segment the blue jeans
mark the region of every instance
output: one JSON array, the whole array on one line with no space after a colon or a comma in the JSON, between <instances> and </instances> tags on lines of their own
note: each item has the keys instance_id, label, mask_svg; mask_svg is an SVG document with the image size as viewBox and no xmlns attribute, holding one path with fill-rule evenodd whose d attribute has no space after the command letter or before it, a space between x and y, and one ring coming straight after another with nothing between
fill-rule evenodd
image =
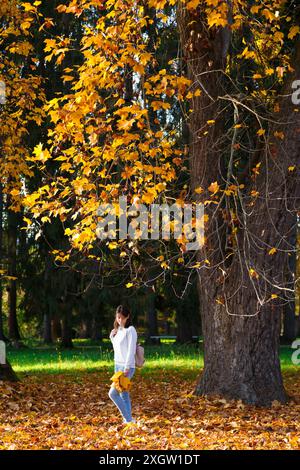
<instances>
[{"instance_id":1,"label":"blue jeans","mask_svg":"<svg viewBox=\"0 0 300 470\"><path fill-rule=\"evenodd\" d=\"M115 404L118 408L120 412L123 417L124 422L131 422L132 420L131 407L131 403L130 396L128 391L118 392L112 383L109 393L110 398ZM132 378L135 372L135 368L130 368L127 376L130 380ZM121 365L115 364L115 372L122 371L124 372L125 368Z\"/></svg>"}]
</instances>

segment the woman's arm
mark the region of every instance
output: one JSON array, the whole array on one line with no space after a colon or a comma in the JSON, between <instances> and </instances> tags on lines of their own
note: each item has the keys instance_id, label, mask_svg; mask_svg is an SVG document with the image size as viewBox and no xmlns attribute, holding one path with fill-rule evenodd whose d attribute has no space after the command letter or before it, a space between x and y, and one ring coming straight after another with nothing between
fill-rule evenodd
<instances>
[{"instance_id":1,"label":"woman's arm","mask_svg":"<svg viewBox=\"0 0 300 470\"><path fill-rule=\"evenodd\" d=\"M125 364L125 370L129 370L130 364L135 362L134 361L136 351L137 335L137 333L134 327L129 327L128 332L127 330L128 340L128 347L126 359Z\"/></svg>"}]
</instances>

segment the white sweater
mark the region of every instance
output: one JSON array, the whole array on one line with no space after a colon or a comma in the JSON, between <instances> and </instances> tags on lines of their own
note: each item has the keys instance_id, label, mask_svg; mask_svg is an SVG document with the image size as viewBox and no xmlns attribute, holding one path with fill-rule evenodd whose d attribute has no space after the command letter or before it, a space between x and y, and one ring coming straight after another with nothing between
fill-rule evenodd
<instances>
[{"instance_id":1,"label":"white sweater","mask_svg":"<svg viewBox=\"0 0 300 470\"><path fill-rule=\"evenodd\" d=\"M126 328L119 326L117 333L113 338L111 331L110 335L110 339L113 345L114 351L114 361L116 364L124 366L125 369L134 368L135 366L135 358L137 339L137 334L136 330L133 325Z\"/></svg>"}]
</instances>

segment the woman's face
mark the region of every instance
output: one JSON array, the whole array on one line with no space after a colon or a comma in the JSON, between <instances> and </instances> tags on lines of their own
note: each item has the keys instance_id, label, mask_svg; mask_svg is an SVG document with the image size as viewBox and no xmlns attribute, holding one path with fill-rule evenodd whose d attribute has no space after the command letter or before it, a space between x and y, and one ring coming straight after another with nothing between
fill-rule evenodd
<instances>
[{"instance_id":1,"label":"woman's face","mask_svg":"<svg viewBox=\"0 0 300 470\"><path fill-rule=\"evenodd\" d=\"M124 327L127 319L128 317L123 316L121 313L117 313L119 314L116 314L116 318L118 325Z\"/></svg>"}]
</instances>

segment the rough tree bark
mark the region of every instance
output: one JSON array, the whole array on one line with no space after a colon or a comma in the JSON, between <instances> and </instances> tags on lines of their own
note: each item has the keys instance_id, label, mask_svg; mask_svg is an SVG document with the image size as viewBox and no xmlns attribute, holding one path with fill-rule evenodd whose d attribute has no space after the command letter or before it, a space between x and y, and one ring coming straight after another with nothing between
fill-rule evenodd
<instances>
[{"instance_id":1,"label":"rough tree bark","mask_svg":"<svg viewBox=\"0 0 300 470\"><path fill-rule=\"evenodd\" d=\"M292 292L289 292L287 296L286 302L283 307L283 333L281 338L281 342L289 344L293 342L297 337L296 324L296 312L295 289L297 249L297 217L295 214L295 221L293 229L290 234L289 238L289 242L293 248L293 250L290 254L288 261L287 272L287 284L289 285Z\"/></svg>"},{"instance_id":2,"label":"rough tree bark","mask_svg":"<svg viewBox=\"0 0 300 470\"><path fill-rule=\"evenodd\" d=\"M68 314L67 312L63 318L62 317L61 324L62 331L61 344L62 348L73 348L72 335L72 325L69 312Z\"/></svg>"},{"instance_id":3,"label":"rough tree bark","mask_svg":"<svg viewBox=\"0 0 300 470\"><path fill-rule=\"evenodd\" d=\"M146 300L146 320L147 330L145 341L148 344L160 344L160 339L150 338L153 336L157 336L158 334L157 313L155 305L155 299L156 295L152 288L148 288Z\"/></svg>"},{"instance_id":4,"label":"rough tree bark","mask_svg":"<svg viewBox=\"0 0 300 470\"><path fill-rule=\"evenodd\" d=\"M11 203L9 195L7 198L7 224L8 228L7 233L8 238L7 242L8 262L8 274L13 279L9 279L7 288L8 294L9 313L8 322L9 338L17 347L20 346L20 335L17 317L17 283L16 279L17 263L17 214L13 211L9 209Z\"/></svg>"},{"instance_id":5,"label":"rough tree bark","mask_svg":"<svg viewBox=\"0 0 300 470\"><path fill-rule=\"evenodd\" d=\"M285 132L285 139L279 143L270 141L265 149L253 150L254 159L261 162L260 172L254 180L250 176L246 178L244 191L238 193L235 210L239 223L234 243L230 245L228 234L230 215L226 209L231 205L225 194L221 203L204 206L209 219L205 231L205 246L197 253L198 261L205 266L204 260L209 259L211 269L199 269L202 322L204 341L204 369L195 388L194 394L221 395L230 399L240 399L246 403L269 406L274 399L284 403L288 399L282 380L279 357L279 344L281 307L279 297L285 284L283 273L290 247L286 239L293 225L293 216L299 205L299 186L296 181L297 172L289 172L288 167L299 162L300 136L300 113L293 112L291 81L300 76L300 43L298 42L293 63L295 70L287 79L279 102L280 112L275 119L282 123L272 129ZM230 40L230 34L227 28L207 28L204 15L200 10L188 12L180 5L178 11L178 22L184 56L187 62L188 76L196 86L202 89L201 95L193 100L193 113L189 116L190 150L190 169L192 190L200 186L205 190L197 199L202 202L209 199L211 195L206 189L215 181L224 189L227 183L233 183L231 160L226 165L223 152L226 142L224 124L228 117L223 110L229 103L235 112L239 103L227 95L224 73ZM253 204L252 189L258 190L260 196ZM269 247L277 247L276 256L268 256ZM216 120L213 128L208 129L207 120ZM268 301L273 293L279 296ZM249 176L253 166L249 162Z\"/></svg>"},{"instance_id":6,"label":"rough tree bark","mask_svg":"<svg viewBox=\"0 0 300 470\"><path fill-rule=\"evenodd\" d=\"M2 249L3 243L3 200L2 183L0 183L0 268L2 268L3 258L3 247ZM0 340L5 341L7 340L4 334L3 327L3 306L2 297L3 293L2 282L2 277L0 274Z\"/></svg>"},{"instance_id":7,"label":"rough tree bark","mask_svg":"<svg viewBox=\"0 0 300 470\"><path fill-rule=\"evenodd\" d=\"M51 317L49 313L45 313L43 317L43 342L46 344L51 344L53 343L52 338L51 319Z\"/></svg>"},{"instance_id":8,"label":"rough tree bark","mask_svg":"<svg viewBox=\"0 0 300 470\"><path fill-rule=\"evenodd\" d=\"M59 339L57 338L61 338L62 333L61 331L61 327L60 318L58 313L56 313L52 316L51 323L51 333L52 341L55 342Z\"/></svg>"},{"instance_id":9,"label":"rough tree bark","mask_svg":"<svg viewBox=\"0 0 300 470\"><path fill-rule=\"evenodd\" d=\"M198 343L198 339L192 336L200 336L200 311L199 312L199 316L194 312L196 307L198 311L198 297L199 298L196 284L187 288L183 299L176 299L176 317L177 329L176 336L177 334L176 343L180 344L189 343ZM200 304L199 309L200 310Z\"/></svg>"},{"instance_id":10,"label":"rough tree bark","mask_svg":"<svg viewBox=\"0 0 300 470\"><path fill-rule=\"evenodd\" d=\"M48 255L46 258L45 265L44 277L45 287L44 286L45 291L45 295L44 308L45 310L43 318L43 340L45 344L49 344L53 343L51 323L52 317L50 297L52 295L51 284L51 274L52 276L51 267L51 259Z\"/></svg>"}]
</instances>

